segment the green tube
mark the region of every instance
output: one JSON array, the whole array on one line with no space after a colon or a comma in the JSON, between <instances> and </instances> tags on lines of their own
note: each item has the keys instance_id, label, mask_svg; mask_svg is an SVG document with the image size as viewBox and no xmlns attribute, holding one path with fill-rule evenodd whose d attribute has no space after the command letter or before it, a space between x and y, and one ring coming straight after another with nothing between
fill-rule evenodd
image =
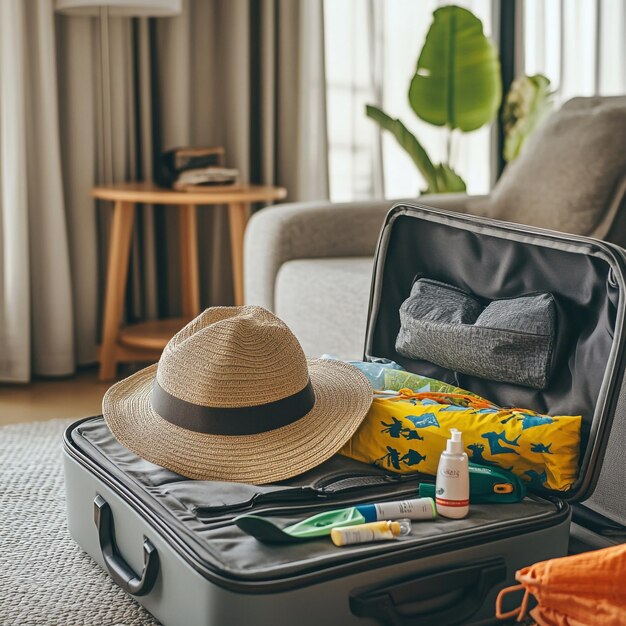
<instances>
[{"instance_id":1,"label":"green tube","mask_svg":"<svg viewBox=\"0 0 626 626\"><path fill-rule=\"evenodd\" d=\"M470 463L469 468L470 494L470 504L492 503L499 504L519 502L523 500L526 494L526 488L522 480L511 472L502 468L482 466ZM435 483L419 483L419 494L423 497L435 497Z\"/></svg>"},{"instance_id":2,"label":"green tube","mask_svg":"<svg viewBox=\"0 0 626 626\"><path fill-rule=\"evenodd\" d=\"M365 523L365 519L355 507L345 509L323 512L287 527L282 530L293 537L303 538L311 538L325 536L329 535L332 528L342 527L362 524Z\"/></svg>"}]
</instances>

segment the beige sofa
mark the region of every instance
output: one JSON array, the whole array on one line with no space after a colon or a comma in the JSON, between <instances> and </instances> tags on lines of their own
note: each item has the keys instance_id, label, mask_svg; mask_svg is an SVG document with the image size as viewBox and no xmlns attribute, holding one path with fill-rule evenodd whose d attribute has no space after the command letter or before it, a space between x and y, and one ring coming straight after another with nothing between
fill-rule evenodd
<instances>
[{"instance_id":1,"label":"beige sofa","mask_svg":"<svg viewBox=\"0 0 626 626\"><path fill-rule=\"evenodd\" d=\"M245 301L271 309L292 328L309 356L318 356L326 352L342 358L361 358L368 307L371 268L379 231L385 215L394 202L387 200L336 204L325 202L285 204L260 210L250 220L245 239ZM413 201L456 211L474 213L602 238L626 245L626 150L626 97L608 98L576 98L568 102L537 131L516 162L507 168L490 196L480 197L461 194L424 196Z\"/></svg>"},{"instance_id":2,"label":"beige sofa","mask_svg":"<svg viewBox=\"0 0 626 626\"><path fill-rule=\"evenodd\" d=\"M273 311L291 327L309 356L319 356L323 353L331 353L342 358L361 358L363 349L373 258L380 227L393 200L349 203L295 203L266 208L254 215L249 224L245 239L245 303L263 306ZM465 194L422 196L418 202L458 211L465 210L468 198Z\"/></svg>"}]
</instances>

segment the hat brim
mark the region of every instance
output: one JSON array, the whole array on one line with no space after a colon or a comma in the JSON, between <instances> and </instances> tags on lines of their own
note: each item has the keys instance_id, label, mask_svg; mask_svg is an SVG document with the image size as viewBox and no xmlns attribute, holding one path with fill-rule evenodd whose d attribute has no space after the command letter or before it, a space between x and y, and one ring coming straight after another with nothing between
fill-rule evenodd
<instances>
[{"instance_id":1,"label":"hat brim","mask_svg":"<svg viewBox=\"0 0 626 626\"><path fill-rule=\"evenodd\" d=\"M230 436L206 434L185 429L168 422L152 409L150 399L153 382L156 376L157 364L152 365L117 383L108 390L103 399L103 412L106 423L118 441L134 453L151 462L193 479L234 481L261 484L280 481L301 474L325 461L338 451L356 431L369 410L373 395L369 381L358 369L342 361L326 359L309 359L308 364L309 374L316 398L314 408L301 418L286 426L254 435Z\"/></svg>"}]
</instances>

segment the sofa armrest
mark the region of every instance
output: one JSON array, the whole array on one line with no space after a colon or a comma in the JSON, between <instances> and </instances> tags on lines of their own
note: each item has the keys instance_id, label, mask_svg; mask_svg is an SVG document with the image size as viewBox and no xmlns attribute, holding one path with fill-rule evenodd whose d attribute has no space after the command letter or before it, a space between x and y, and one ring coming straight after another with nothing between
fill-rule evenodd
<instances>
[{"instance_id":1,"label":"sofa armrest","mask_svg":"<svg viewBox=\"0 0 626 626\"><path fill-rule=\"evenodd\" d=\"M315 202L283 204L265 208L253 215L246 230L244 246L244 283L246 304L255 304L274 310L274 292L277 273L282 264L292 259L373 256L381 227L388 210L399 200L376 200L345 203ZM427 205L459 211L466 210L467 195L463 194L447 194L434 196L423 196L412 201Z\"/></svg>"},{"instance_id":2,"label":"sofa armrest","mask_svg":"<svg viewBox=\"0 0 626 626\"><path fill-rule=\"evenodd\" d=\"M263 306L274 311L274 291L276 275L282 264L292 259L358 256L373 256L377 239L383 220L394 201L380 200L348 203L314 202L285 204L265 208L253 215L246 229L244 247L244 273L245 303Z\"/></svg>"}]
</instances>

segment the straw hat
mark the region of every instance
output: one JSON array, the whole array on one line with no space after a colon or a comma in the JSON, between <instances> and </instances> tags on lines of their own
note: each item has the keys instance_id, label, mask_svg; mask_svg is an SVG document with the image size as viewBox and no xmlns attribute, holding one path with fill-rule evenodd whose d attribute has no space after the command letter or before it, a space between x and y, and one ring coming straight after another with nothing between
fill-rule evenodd
<instances>
[{"instance_id":1,"label":"straw hat","mask_svg":"<svg viewBox=\"0 0 626 626\"><path fill-rule=\"evenodd\" d=\"M174 336L167 345L158 363L140 371L110 388L103 399L103 415L112 433L126 447L143 458L191 478L233 481L261 484L283 480L311 469L335 454L359 427L372 402L372 389L366 377L354 367L340 361L321 359L307 360L295 336L281 320L261 306L215 307L206 310Z\"/></svg>"}]
</instances>

